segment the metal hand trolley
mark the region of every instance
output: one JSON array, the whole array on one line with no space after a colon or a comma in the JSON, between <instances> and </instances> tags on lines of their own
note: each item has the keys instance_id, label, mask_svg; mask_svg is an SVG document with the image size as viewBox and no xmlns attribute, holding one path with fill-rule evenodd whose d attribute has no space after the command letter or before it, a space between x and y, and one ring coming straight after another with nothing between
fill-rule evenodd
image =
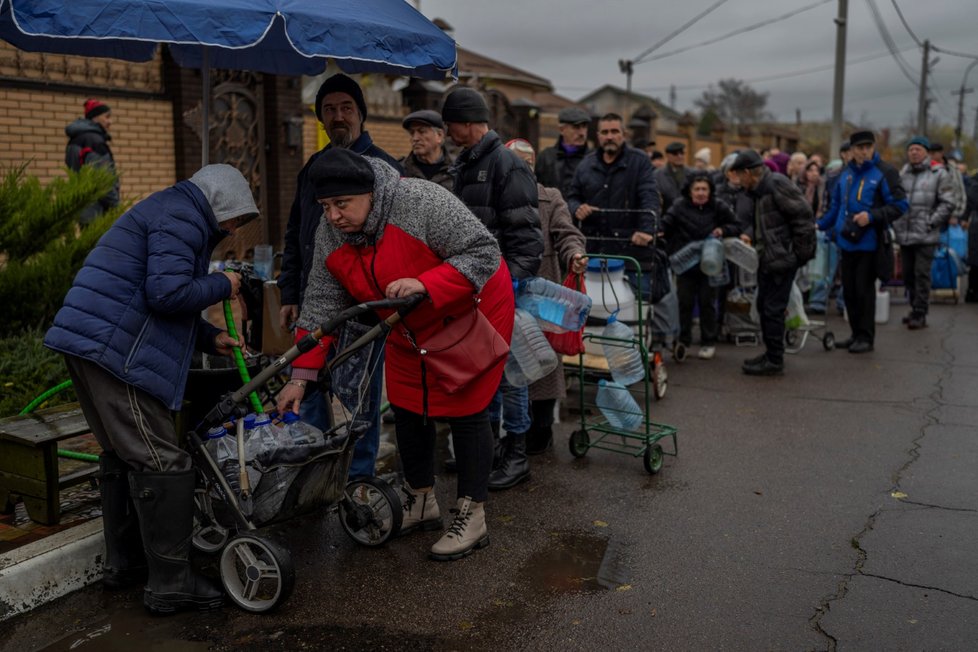
<instances>
[{"instance_id":1,"label":"metal hand trolley","mask_svg":"<svg viewBox=\"0 0 978 652\"><path fill-rule=\"evenodd\" d=\"M581 417L581 428L571 433L569 444L571 454L577 458L583 457L591 448L596 448L643 458L645 469L651 474L657 474L662 468L664 455L678 456L678 448L675 427L652 422L649 416L650 399L655 391L656 364L654 356L650 359L650 352L647 343L646 323L642 308L641 296L635 296L638 308L637 331L634 337L627 339L609 337L585 331L583 338L585 342L594 341L602 345L637 348L640 352L646 373L641 383L641 389L638 393L643 407L643 418L641 427L633 431L614 427L601 413L596 403L587 403L587 393L610 375L606 364L603 369L595 366L586 353L578 355L579 397L579 406ZM641 271L638 261L632 257L595 254L588 254L589 258L607 260L621 260L635 268L639 287L641 288ZM672 438L672 452L664 451L659 441L667 436ZM661 366L661 353L657 352L659 358ZM634 397L637 391L630 389Z\"/></svg>"},{"instance_id":2,"label":"metal hand trolley","mask_svg":"<svg viewBox=\"0 0 978 652\"><path fill-rule=\"evenodd\" d=\"M266 528L303 514L337 506L342 527L358 545L380 546L399 534L403 512L396 491L385 481L375 477L346 481L356 441L367 427L356 423L359 407L347 422L335 426L325 433L323 445L285 448L273 451L278 457L259 457L253 465L263 473L256 487L250 488L246 467L241 465L240 492L234 491L205 444L207 430L237 417L237 448L240 461L244 458L243 418L248 411L248 395L282 373L297 357L317 346L320 339L337 331L348 320L372 310L394 310L391 315L374 326L327 363L327 371L335 368L371 342L386 337L395 324L421 301L423 294L402 298L361 303L346 310L313 331L238 390L223 397L188 435L188 445L199 480L195 498L195 527L192 542L195 548L205 553L220 554L219 571L222 583L231 601L249 612L267 612L283 602L291 593L294 583L294 570L289 551L270 537Z\"/></svg>"}]
</instances>

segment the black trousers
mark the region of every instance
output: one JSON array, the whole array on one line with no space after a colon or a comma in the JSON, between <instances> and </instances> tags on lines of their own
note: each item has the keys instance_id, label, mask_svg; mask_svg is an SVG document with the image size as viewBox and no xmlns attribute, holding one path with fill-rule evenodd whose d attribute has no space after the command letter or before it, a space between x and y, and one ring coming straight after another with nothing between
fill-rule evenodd
<instances>
[{"instance_id":1,"label":"black trousers","mask_svg":"<svg viewBox=\"0 0 978 652\"><path fill-rule=\"evenodd\" d=\"M489 423L488 411L485 409L475 414L461 417L439 418L450 425L456 457L458 482L457 497L468 497L477 502L485 502L488 496L488 481L492 467L494 442ZM436 440L435 423L430 417L426 420L422 415L391 404L395 417L395 429L398 448L406 481L412 488L423 488L433 486L435 478L435 446Z\"/></svg>"},{"instance_id":2,"label":"black trousers","mask_svg":"<svg viewBox=\"0 0 978 652\"><path fill-rule=\"evenodd\" d=\"M909 293L909 299L913 313L925 316L928 312L931 287L931 271L936 245L909 245L900 247L904 282L905 286Z\"/></svg>"},{"instance_id":3,"label":"black trousers","mask_svg":"<svg viewBox=\"0 0 978 652\"><path fill-rule=\"evenodd\" d=\"M680 342L688 347L692 342L692 325L694 304L699 303L700 327L700 336L701 344L705 346L713 346L718 340L718 326L715 306L716 300L716 288L710 285L709 278L696 267L676 277L680 324Z\"/></svg>"},{"instance_id":4,"label":"black trousers","mask_svg":"<svg viewBox=\"0 0 978 652\"><path fill-rule=\"evenodd\" d=\"M853 341L862 341L873 345L875 336L876 255L875 251L858 251L850 252L841 250L841 269L844 297Z\"/></svg>"},{"instance_id":5,"label":"black trousers","mask_svg":"<svg viewBox=\"0 0 978 652\"><path fill-rule=\"evenodd\" d=\"M756 303L760 321L762 336L766 349L767 359L776 364L783 364L784 350L785 316L796 271L793 269L782 273L773 273L762 271L758 274L758 286Z\"/></svg>"}]
</instances>

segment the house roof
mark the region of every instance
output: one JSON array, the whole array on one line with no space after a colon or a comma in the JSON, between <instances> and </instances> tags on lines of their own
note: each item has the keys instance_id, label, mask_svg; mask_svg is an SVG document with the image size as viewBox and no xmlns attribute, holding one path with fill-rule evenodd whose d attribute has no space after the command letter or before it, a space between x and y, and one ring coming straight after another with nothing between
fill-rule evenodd
<instances>
[{"instance_id":1,"label":"house roof","mask_svg":"<svg viewBox=\"0 0 978 652\"><path fill-rule=\"evenodd\" d=\"M650 96L632 91L631 96L634 102L651 104L657 113L672 120L677 120L683 115L657 99ZM599 95L605 92L609 92L616 95L625 96L629 93L627 90L610 84L606 84L586 95L578 100L578 104L587 104Z\"/></svg>"},{"instance_id":2,"label":"house roof","mask_svg":"<svg viewBox=\"0 0 978 652\"><path fill-rule=\"evenodd\" d=\"M477 76L509 81L537 87L547 92L553 92L552 83L547 79L461 47L457 47L457 51L460 79Z\"/></svg>"}]
</instances>

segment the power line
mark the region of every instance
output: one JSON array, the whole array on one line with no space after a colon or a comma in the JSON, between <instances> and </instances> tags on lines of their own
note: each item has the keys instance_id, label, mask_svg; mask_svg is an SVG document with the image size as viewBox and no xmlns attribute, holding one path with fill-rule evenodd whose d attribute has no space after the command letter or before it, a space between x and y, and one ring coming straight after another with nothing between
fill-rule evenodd
<instances>
[{"instance_id":1,"label":"power line","mask_svg":"<svg viewBox=\"0 0 978 652\"><path fill-rule=\"evenodd\" d=\"M978 54L971 54L958 52L949 50L933 45L931 45L931 49L938 52L952 56L958 56L958 57L974 59L978 60Z\"/></svg>"},{"instance_id":2,"label":"power line","mask_svg":"<svg viewBox=\"0 0 978 652\"><path fill-rule=\"evenodd\" d=\"M892 3L900 19L907 31L915 42L918 47L923 47L923 43L916 35L910 27L897 3L897 0L891 0Z\"/></svg>"},{"instance_id":3,"label":"power line","mask_svg":"<svg viewBox=\"0 0 978 652\"><path fill-rule=\"evenodd\" d=\"M632 59L633 63L640 63L644 57L656 50L686 30L701 19L716 9L728 0L718 0L714 4L690 20L658 42Z\"/></svg>"},{"instance_id":4,"label":"power line","mask_svg":"<svg viewBox=\"0 0 978 652\"><path fill-rule=\"evenodd\" d=\"M662 59L694 49L716 43L738 35L746 33L787 19L799 14L836 0L821 0L775 18L766 20L728 33L702 42L657 55L643 60L641 63L645 63Z\"/></svg>"},{"instance_id":5,"label":"power line","mask_svg":"<svg viewBox=\"0 0 978 652\"><path fill-rule=\"evenodd\" d=\"M911 74L912 69L906 61L899 55L899 51L889 32L874 0L866 0L877 28L880 33L881 37L901 71L914 86L919 88L919 84L915 78L915 74Z\"/></svg>"}]
</instances>

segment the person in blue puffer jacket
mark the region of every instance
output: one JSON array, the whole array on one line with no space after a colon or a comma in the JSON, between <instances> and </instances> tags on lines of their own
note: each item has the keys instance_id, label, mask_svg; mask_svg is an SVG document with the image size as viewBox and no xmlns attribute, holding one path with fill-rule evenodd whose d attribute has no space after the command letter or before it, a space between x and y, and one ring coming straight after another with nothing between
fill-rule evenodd
<instances>
[{"instance_id":1,"label":"person in blue puffer jacket","mask_svg":"<svg viewBox=\"0 0 978 652\"><path fill-rule=\"evenodd\" d=\"M43 343L64 355L84 416L104 452L100 457L103 526L106 548L103 582L110 589L145 583L144 604L153 613L171 613L179 609L220 607L224 598L217 586L192 571L188 557L193 524L195 478L189 454L180 447L171 411L180 409L194 347L213 353L230 354L233 346L242 344L204 321L199 314L209 306L237 294L241 280L234 272L207 273L216 243L259 214L250 187L241 173L228 164L206 165L190 179L149 196L126 212L99 240L76 277Z\"/></svg>"},{"instance_id":2,"label":"person in blue puffer jacket","mask_svg":"<svg viewBox=\"0 0 978 652\"><path fill-rule=\"evenodd\" d=\"M875 150L875 137L872 131L857 131L850 136L852 159L840 175L833 190L829 209L818 221L818 230L835 232L835 240L841 252L841 270L843 290L852 335L835 346L848 349L850 353L865 353L873 350L875 334L875 281L877 277L877 250L882 231L907 211L908 204L898 171L891 165L883 161Z\"/></svg>"}]
</instances>

